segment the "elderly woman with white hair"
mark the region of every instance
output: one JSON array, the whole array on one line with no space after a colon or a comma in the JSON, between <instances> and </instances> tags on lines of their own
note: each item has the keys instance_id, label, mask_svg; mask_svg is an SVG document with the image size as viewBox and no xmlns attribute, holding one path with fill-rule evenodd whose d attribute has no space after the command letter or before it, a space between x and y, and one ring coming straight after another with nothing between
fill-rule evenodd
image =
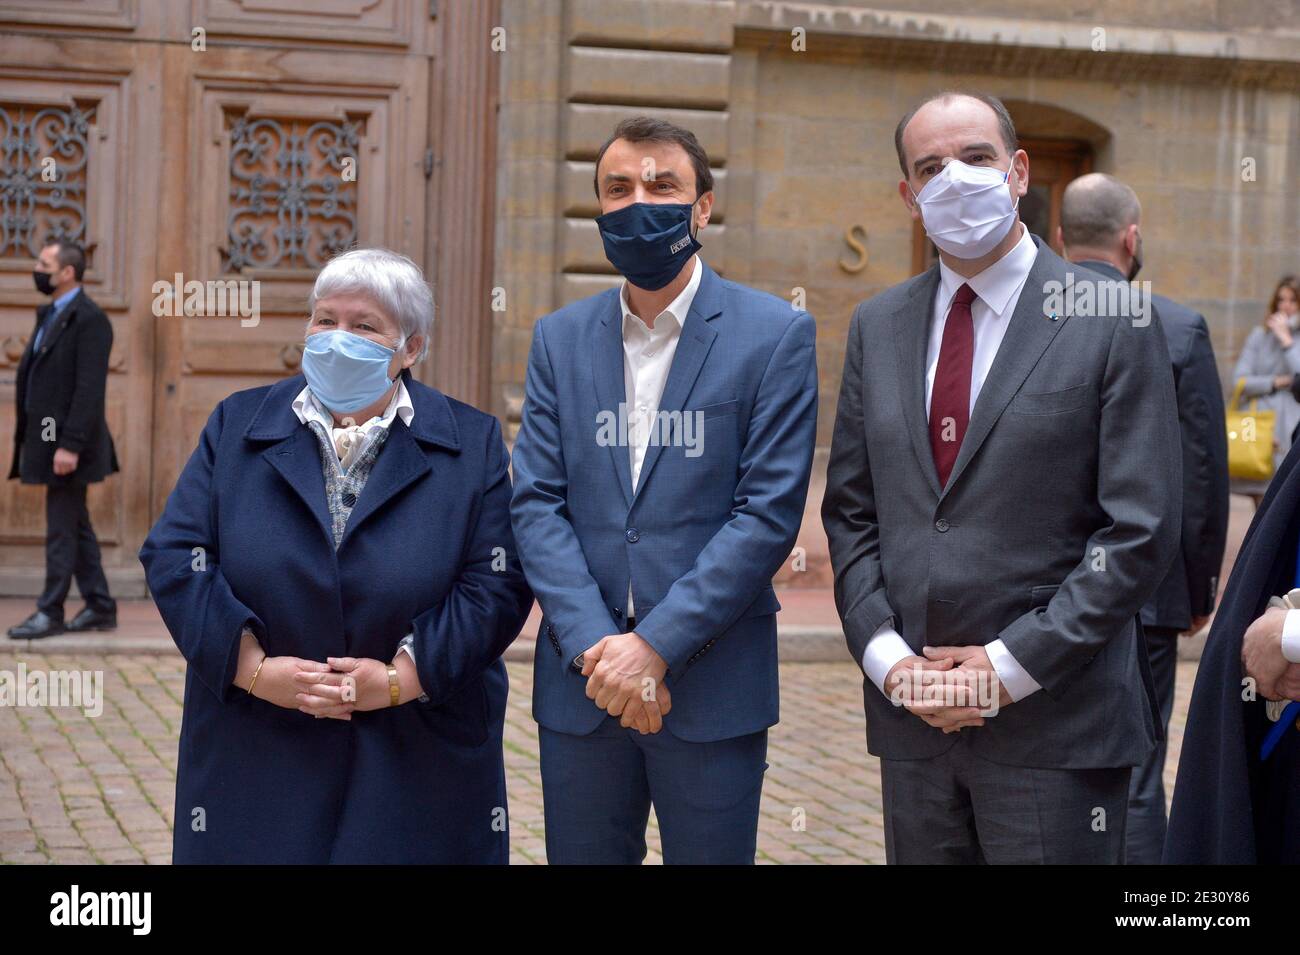
<instances>
[{"instance_id":1,"label":"elderly woman with white hair","mask_svg":"<svg viewBox=\"0 0 1300 955\"><path fill-rule=\"evenodd\" d=\"M188 665L177 774L173 858L176 863L505 863L509 857L502 738L507 684L501 656L521 628L533 601L517 560L510 526L508 455L497 420L412 379L409 368L426 353L433 317L432 293L414 262L384 249L358 249L336 256L319 274L312 293L301 375L231 395L218 405L140 553L154 600Z\"/></svg>"}]
</instances>

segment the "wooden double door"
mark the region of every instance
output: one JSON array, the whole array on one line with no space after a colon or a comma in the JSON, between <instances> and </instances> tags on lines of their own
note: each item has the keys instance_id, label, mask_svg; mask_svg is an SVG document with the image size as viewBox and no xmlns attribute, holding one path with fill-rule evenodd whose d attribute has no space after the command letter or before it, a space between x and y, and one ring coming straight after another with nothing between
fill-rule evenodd
<instances>
[{"instance_id":1,"label":"wooden double door","mask_svg":"<svg viewBox=\"0 0 1300 955\"><path fill-rule=\"evenodd\" d=\"M441 13L422 0L326 0L298 5L255 0L88 0L82 3L10 0L0 8L0 205L5 224L0 234L0 464L9 471L16 369L40 303L30 275L36 253L50 236L71 237L89 250L85 290L109 315L115 330L106 403L122 471L91 490L91 510L111 584L122 597L144 594L137 552L215 404L230 393L297 372L313 276L330 255L353 245L385 245L413 258L439 287L445 222L472 217L490 222L490 189L447 189L446 140L489 146L481 114L492 110L489 68L445 75L443 49L489 38L493 4L447 4ZM0 595L36 594L43 578L44 491L9 481L0 495ZM459 371L457 392L471 400L486 401L479 356L433 348L434 361ZM485 281L491 262L458 262L444 295L474 297L466 283ZM464 317L491 329L487 306ZM431 364L419 374L436 379L440 368Z\"/></svg>"}]
</instances>

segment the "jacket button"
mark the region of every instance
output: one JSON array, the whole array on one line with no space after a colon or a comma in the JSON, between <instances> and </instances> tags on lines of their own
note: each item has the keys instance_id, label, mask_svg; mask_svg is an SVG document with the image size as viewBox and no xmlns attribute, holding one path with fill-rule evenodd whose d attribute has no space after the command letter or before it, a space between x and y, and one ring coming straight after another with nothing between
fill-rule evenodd
<instances>
[{"instance_id":1,"label":"jacket button","mask_svg":"<svg viewBox=\"0 0 1300 955\"><path fill-rule=\"evenodd\" d=\"M628 528L625 534L626 540L630 543L636 543L639 539L639 534L636 528Z\"/></svg>"},{"instance_id":2,"label":"jacket button","mask_svg":"<svg viewBox=\"0 0 1300 955\"><path fill-rule=\"evenodd\" d=\"M350 508L354 507L357 502L357 495L350 491L344 493L342 496L342 503L345 507Z\"/></svg>"},{"instance_id":3,"label":"jacket button","mask_svg":"<svg viewBox=\"0 0 1300 955\"><path fill-rule=\"evenodd\" d=\"M935 522L935 529L942 533L949 531L950 526L949 522L945 519L940 519Z\"/></svg>"}]
</instances>

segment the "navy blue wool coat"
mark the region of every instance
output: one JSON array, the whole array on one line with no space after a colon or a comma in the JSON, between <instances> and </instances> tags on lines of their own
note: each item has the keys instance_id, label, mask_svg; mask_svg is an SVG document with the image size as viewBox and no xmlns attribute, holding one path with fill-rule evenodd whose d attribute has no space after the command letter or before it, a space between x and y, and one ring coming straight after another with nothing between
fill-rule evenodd
<instances>
[{"instance_id":1,"label":"navy blue wool coat","mask_svg":"<svg viewBox=\"0 0 1300 955\"><path fill-rule=\"evenodd\" d=\"M178 763L173 858L175 863L505 863L509 857L502 739L508 680L500 656L522 627L533 600L516 557L510 523L508 454L496 419L403 375L415 411L410 427L396 418L335 552L318 441L290 408L305 380L300 376L234 394L219 403L140 553L153 598L188 665ZM248 626L268 653L324 661L328 655L392 659L403 635L413 631L417 671L428 700L354 715L351 721L320 719L255 698L233 686L241 633Z\"/></svg>"},{"instance_id":2,"label":"navy blue wool coat","mask_svg":"<svg viewBox=\"0 0 1300 955\"><path fill-rule=\"evenodd\" d=\"M1259 758L1261 746L1273 724L1266 719L1264 700L1248 698L1240 658L1245 630L1267 609L1269 597L1289 592L1296 578L1296 555L1300 524L1300 445L1294 445L1274 476L1248 530L1235 563L1200 661L1188 712L1164 852L1164 862L1175 864L1300 863L1300 731L1288 730L1266 763Z\"/></svg>"}]
</instances>

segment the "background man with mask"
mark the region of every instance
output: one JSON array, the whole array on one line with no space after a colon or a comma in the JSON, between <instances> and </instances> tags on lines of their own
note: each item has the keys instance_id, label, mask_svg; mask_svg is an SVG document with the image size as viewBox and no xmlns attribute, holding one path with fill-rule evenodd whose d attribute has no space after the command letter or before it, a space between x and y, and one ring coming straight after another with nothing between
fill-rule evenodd
<instances>
[{"instance_id":1,"label":"background man with mask","mask_svg":"<svg viewBox=\"0 0 1300 955\"><path fill-rule=\"evenodd\" d=\"M814 320L784 301L719 278L698 256L697 231L708 223L713 197L708 158L691 131L641 116L620 123L598 154L595 185L603 214L597 219L607 257L626 283L543 317L534 327L521 429L514 450L513 526L525 572L544 612L535 658L533 708L538 721L548 861L552 863L639 863L646 853L645 828L653 801L667 863L752 863L769 727L778 720L778 673L773 575L794 545L804 506L815 440L817 397ZM619 421L615 440L600 424Z\"/></svg>"},{"instance_id":2,"label":"background man with mask","mask_svg":"<svg viewBox=\"0 0 1300 955\"><path fill-rule=\"evenodd\" d=\"M87 486L120 469L105 417L105 390L113 333L108 317L80 288L86 263L83 250L72 243L54 242L42 248L33 276L37 289L54 300L37 310L37 324L18 366L15 390L17 409L13 459L9 476L28 484L46 484L46 580L34 614L7 632L12 639L37 639L70 630L110 630L116 627L116 607L101 566L100 552L86 504ZM65 628L64 603L74 577L86 605Z\"/></svg>"},{"instance_id":3,"label":"background man with mask","mask_svg":"<svg viewBox=\"0 0 1300 955\"><path fill-rule=\"evenodd\" d=\"M1168 573L1140 613L1163 729L1167 733L1174 697L1178 636L1198 632L1213 612L1226 541L1229 511L1229 488L1223 396L1206 320L1199 314L1163 296L1153 295L1150 302L1165 334L1172 364L1181 437L1182 489L1181 542ZM1074 180L1066 187L1062 201L1060 235L1066 258L1113 282L1133 281L1142 265L1141 206L1133 189L1110 176L1094 172ZM1149 758L1132 774L1127 829L1127 863L1159 864L1166 831L1166 801L1162 777L1167 747L1163 738Z\"/></svg>"},{"instance_id":4,"label":"background man with mask","mask_svg":"<svg viewBox=\"0 0 1300 955\"><path fill-rule=\"evenodd\" d=\"M887 859L900 863L1121 862L1130 771L1150 754L1158 732L1134 618L1166 571L1177 547L1180 475L1177 422L1168 354L1158 323L1049 308L1070 267L1022 225L1015 208L1028 187L1029 162L1003 104L993 97L949 92L929 98L904 116L896 130L902 201L940 249L938 265L858 306L852 318L823 504L838 605L851 654L863 669L869 751L881 758ZM924 699L918 684L928 673L950 696Z\"/></svg>"}]
</instances>

